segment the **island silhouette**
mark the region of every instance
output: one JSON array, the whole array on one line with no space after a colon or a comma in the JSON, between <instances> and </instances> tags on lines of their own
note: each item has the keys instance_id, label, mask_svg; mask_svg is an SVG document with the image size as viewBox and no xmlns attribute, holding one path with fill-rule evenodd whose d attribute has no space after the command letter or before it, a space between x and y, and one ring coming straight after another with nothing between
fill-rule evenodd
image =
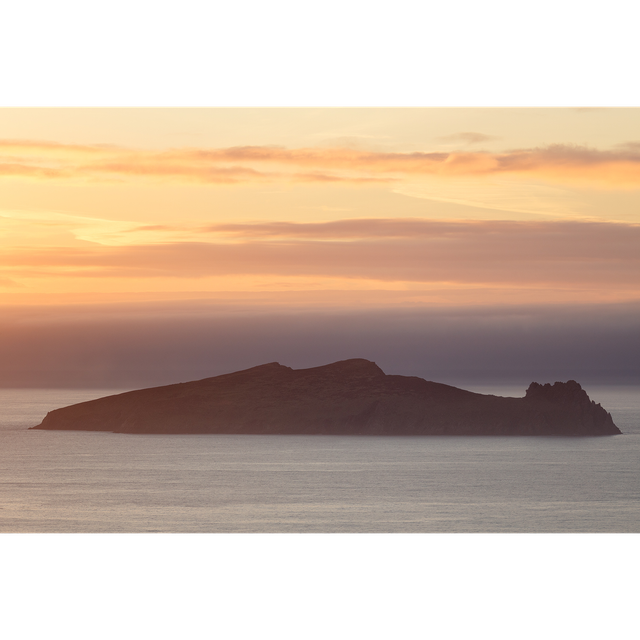
<instances>
[{"instance_id":1,"label":"island silhouette","mask_svg":"<svg viewBox=\"0 0 640 640\"><path fill-rule=\"evenodd\" d=\"M101 398L50 411L41 423L31 429L94 431L147 434L272 434L393 435L595 436L620 434L609 413L590 399L578 383L573 380L544 385L532 382L522 399L479 394L417 377L385 374L375 363L364 359L350 359L318 367L296 370L275 362L232 373L190 382L137 390Z\"/></svg>"}]
</instances>

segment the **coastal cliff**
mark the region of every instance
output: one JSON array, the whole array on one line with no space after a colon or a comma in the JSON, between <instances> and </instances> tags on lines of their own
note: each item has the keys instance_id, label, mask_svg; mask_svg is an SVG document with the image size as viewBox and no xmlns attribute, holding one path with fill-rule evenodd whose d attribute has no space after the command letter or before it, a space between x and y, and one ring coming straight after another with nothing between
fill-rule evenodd
<instances>
[{"instance_id":1,"label":"coastal cliff","mask_svg":"<svg viewBox=\"0 0 640 640\"><path fill-rule=\"evenodd\" d=\"M420 435L569 435L584 436L613 435L621 433L606 410L592 401L577 382L546 384L531 383L524 398L509 398L479 394L415 377L387 375L374 363L363 359L353 359L313 368L296 370L273 362L242 371L196 381L133 391L85 402L51 411L35 429L99 431L156 434L283 434Z\"/></svg>"}]
</instances>

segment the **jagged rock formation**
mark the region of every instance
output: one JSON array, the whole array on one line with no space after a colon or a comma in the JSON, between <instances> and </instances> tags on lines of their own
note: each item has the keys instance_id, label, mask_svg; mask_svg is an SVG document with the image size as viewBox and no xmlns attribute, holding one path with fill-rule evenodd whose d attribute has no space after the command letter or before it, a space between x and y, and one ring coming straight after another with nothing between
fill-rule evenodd
<instances>
[{"instance_id":1,"label":"jagged rock formation","mask_svg":"<svg viewBox=\"0 0 640 640\"><path fill-rule=\"evenodd\" d=\"M246 370L192 382L139 390L102 398L51 411L35 429L108 431L120 433L173 434L343 434L376 435L611 435L620 433L609 414L598 404L594 403L576 381L542 385L532 382L524 398L508 398L478 394L419 378L385 374L375 363L362 359L352 359L310 369L295 370L277 363L266 364Z\"/></svg>"}]
</instances>

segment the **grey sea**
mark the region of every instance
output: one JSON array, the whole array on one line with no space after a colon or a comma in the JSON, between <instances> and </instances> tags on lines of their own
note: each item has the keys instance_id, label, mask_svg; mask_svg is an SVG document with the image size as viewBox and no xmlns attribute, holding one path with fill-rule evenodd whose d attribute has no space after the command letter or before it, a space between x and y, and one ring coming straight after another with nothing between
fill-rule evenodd
<instances>
[{"instance_id":1,"label":"grey sea","mask_svg":"<svg viewBox=\"0 0 640 640\"><path fill-rule=\"evenodd\" d=\"M0 532L313 532L318 533L341 532L571 532L640 532L640 387L585 387L591 398L609 410L624 435L597 438L525 437L369 437L333 436L135 435L83 432L56 432L29 430L51 409L114 393L120 390L0 389ZM523 388L466 386L472 390L499 395L523 395Z\"/></svg>"}]
</instances>

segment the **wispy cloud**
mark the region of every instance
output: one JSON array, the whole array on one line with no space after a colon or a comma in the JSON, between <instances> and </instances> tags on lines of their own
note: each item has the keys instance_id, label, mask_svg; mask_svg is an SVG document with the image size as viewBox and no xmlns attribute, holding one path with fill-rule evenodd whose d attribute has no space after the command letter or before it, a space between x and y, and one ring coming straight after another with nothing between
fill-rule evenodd
<instances>
[{"instance_id":1,"label":"wispy cloud","mask_svg":"<svg viewBox=\"0 0 640 640\"><path fill-rule=\"evenodd\" d=\"M468 145L480 143L499 139L499 137L476 132L460 132L444 136L437 137L436 140L443 142L457 143L461 142Z\"/></svg>"},{"instance_id":2,"label":"wispy cloud","mask_svg":"<svg viewBox=\"0 0 640 640\"><path fill-rule=\"evenodd\" d=\"M628 141L626 142L617 144L616 147L624 151L634 154L640 154L640 141Z\"/></svg>"},{"instance_id":3,"label":"wispy cloud","mask_svg":"<svg viewBox=\"0 0 640 640\"><path fill-rule=\"evenodd\" d=\"M557 144L537 148L519 149L497 153L458 150L449 152L426 151L405 153L372 151L352 148L306 148L290 149L281 147L247 146L218 149L200 148L181 148L156 151L103 146L67 145L34 141L0 141L0 153L11 150L11 156L0 156L0 176L39 179L145 179L152 178L165 181L194 181L213 184L235 184L268 181L366 183L380 181L399 181L424 176L435 176L443 178L478 177L509 175L610 186L637 186L640 180L640 149L637 142L622 143L609 151L582 146ZM469 144L479 142L484 134L468 132L454 135Z\"/></svg>"},{"instance_id":4,"label":"wispy cloud","mask_svg":"<svg viewBox=\"0 0 640 640\"><path fill-rule=\"evenodd\" d=\"M209 228L211 232L234 235L236 242L191 242L128 246L6 251L0 258L0 268L9 278L32 277L34 273L79 278L158 278L197 278L246 274L353 278L384 281L471 283L545 284L549 286L631 288L640 296L640 225L596 223L510 222L444 222L413 220L346 220L336 222L307 224L275 223L248 225L216 225Z\"/></svg>"},{"instance_id":5,"label":"wispy cloud","mask_svg":"<svg viewBox=\"0 0 640 640\"><path fill-rule=\"evenodd\" d=\"M5 249L9 246L58 246L62 245L91 243L122 244L122 236L137 226L130 222L67 214L54 211L36 211L2 210L0 214L0 237Z\"/></svg>"},{"instance_id":6,"label":"wispy cloud","mask_svg":"<svg viewBox=\"0 0 640 640\"><path fill-rule=\"evenodd\" d=\"M143 232L154 231L163 231L172 232L182 228L174 225L161 225L157 224L155 225L142 225L132 228L126 230L127 233Z\"/></svg>"},{"instance_id":7,"label":"wispy cloud","mask_svg":"<svg viewBox=\"0 0 640 640\"><path fill-rule=\"evenodd\" d=\"M9 288L19 288L24 286L15 281L9 278L4 277L0 277L0 287Z\"/></svg>"},{"instance_id":8,"label":"wispy cloud","mask_svg":"<svg viewBox=\"0 0 640 640\"><path fill-rule=\"evenodd\" d=\"M76 173L71 170L63 170L53 167L41 166L37 166L14 162L0 162L0 177L23 177L44 179L71 178L75 177Z\"/></svg>"},{"instance_id":9,"label":"wispy cloud","mask_svg":"<svg viewBox=\"0 0 640 640\"><path fill-rule=\"evenodd\" d=\"M85 145L62 143L54 141L32 140L24 139L0 139L0 152L16 152L22 154L33 154L52 153L56 154L66 153L80 155L90 155L111 153L123 150L127 148L109 144L105 144Z\"/></svg>"}]
</instances>

